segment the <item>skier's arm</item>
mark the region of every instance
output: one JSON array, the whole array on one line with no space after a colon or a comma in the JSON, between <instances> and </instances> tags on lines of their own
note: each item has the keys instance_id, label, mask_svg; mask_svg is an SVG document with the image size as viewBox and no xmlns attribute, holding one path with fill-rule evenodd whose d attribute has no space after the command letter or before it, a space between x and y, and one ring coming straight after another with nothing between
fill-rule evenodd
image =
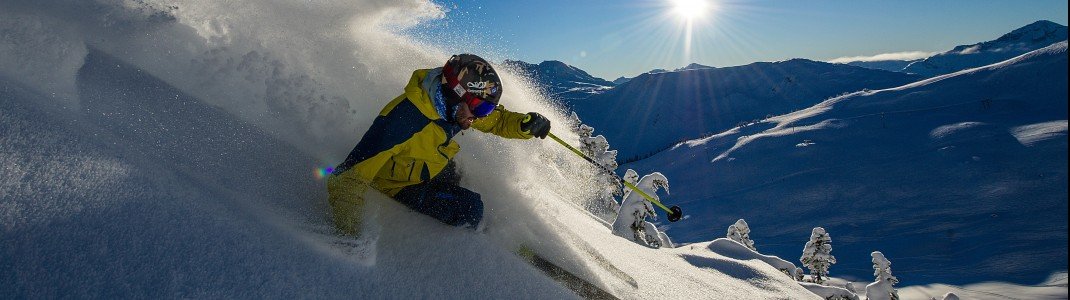
<instances>
[{"instance_id":1,"label":"skier's arm","mask_svg":"<svg viewBox=\"0 0 1070 300\"><path fill-rule=\"evenodd\" d=\"M501 105L499 105L491 114L486 117L478 119L471 126L480 131L494 134L502 137L520 139L530 139L533 135L523 132L520 128L521 123L528 115L509 111Z\"/></svg>"}]
</instances>

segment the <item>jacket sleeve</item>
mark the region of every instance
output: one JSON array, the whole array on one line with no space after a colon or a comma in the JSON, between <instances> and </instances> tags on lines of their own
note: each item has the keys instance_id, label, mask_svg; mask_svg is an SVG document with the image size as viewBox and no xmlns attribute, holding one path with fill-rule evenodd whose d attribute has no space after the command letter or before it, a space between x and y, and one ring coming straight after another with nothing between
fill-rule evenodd
<instances>
[{"instance_id":1,"label":"jacket sleeve","mask_svg":"<svg viewBox=\"0 0 1070 300\"><path fill-rule=\"evenodd\" d=\"M480 131L489 133L506 138L521 139L529 139L534 136L524 132L520 128L520 124L528 115L509 111L499 104L491 114L486 117L478 119L471 126Z\"/></svg>"}]
</instances>

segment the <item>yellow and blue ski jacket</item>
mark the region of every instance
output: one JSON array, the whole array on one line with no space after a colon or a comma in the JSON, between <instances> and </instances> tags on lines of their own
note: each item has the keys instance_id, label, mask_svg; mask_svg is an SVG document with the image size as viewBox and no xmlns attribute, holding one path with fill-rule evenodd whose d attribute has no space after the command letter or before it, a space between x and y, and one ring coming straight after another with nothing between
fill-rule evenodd
<instances>
[{"instance_id":1,"label":"yellow and blue ski jacket","mask_svg":"<svg viewBox=\"0 0 1070 300\"><path fill-rule=\"evenodd\" d=\"M452 137L461 130L459 125L442 116L435 106L432 93L438 93L440 69L424 69L414 71L403 93L394 99L384 107L369 129L344 162L335 168L333 176L357 177L363 182L368 182L382 192L392 197L404 187L424 182L439 174L461 148ZM487 117L477 119L472 125L474 129L507 138L530 139L531 135L521 130L520 125L527 115L506 110L501 104Z\"/></svg>"}]
</instances>

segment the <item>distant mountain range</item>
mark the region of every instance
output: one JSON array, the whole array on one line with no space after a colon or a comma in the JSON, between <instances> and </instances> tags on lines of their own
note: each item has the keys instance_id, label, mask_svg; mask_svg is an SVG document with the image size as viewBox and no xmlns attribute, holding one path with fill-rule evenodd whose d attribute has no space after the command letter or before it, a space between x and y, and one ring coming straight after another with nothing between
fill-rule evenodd
<instances>
[{"instance_id":1,"label":"distant mountain range","mask_svg":"<svg viewBox=\"0 0 1070 300\"><path fill-rule=\"evenodd\" d=\"M763 62L742 66L718 68L693 63L675 70L655 69L632 78L621 77L611 82L592 76L580 69L558 61L546 61L537 65L509 59L504 63L528 74L555 96L562 100L564 105L578 114L583 122L596 128L599 134L605 135L624 161L634 160L665 148L677 141L722 131L742 123L803 108L839 94L865 89L889 88L933 76L998 62L1067 39L1066 26L1048 21L1038 21L1008 33L993 41L961 46L926 59L910 61L896 60L832 64L800 59L771 63ZM642 122L642 128L628 128L627 123Z\"/></svg>"},{"instance_id":2,"label":"distant mountain range","mask_svg":"<svg viewBox=\"0 0 1070 300\"><path fill-rule=\"evenodd\" d=\"M716 67L714 67L708 66L695 63L692 63L684 67L676 69L675 71L698 70L701 69L712 69Z\"/></svg>"},{"instance_id":3,"label":"distant mountain range","mask_svg":"<svg viewBox=\"0 0 1070 300\"><path fill-rule=\"evenodd\" d=\"M1014 30L994 40L968 45L961 45L949 50L924 59L907 61L907 60L862 61L846 63L851 65L869 68L910 73L929 77L999 62L1067 39L1067 27L1047 20L1041 20Z\"/></svg>"},{"instance_id":4,"label":"distant mountain range","mask_svg":"<svg viewBox=\"0 0 1070 300\"><path fill-rule=\"evenodd\" d=\"M538 64L533 64L516 60L505 60L502 64L509 68L517 70L526 75L547 90L551 95L566 101L585 98L591 95L596 94L613 87L615 83L593 76L578 68L559 61L544 61Z\"/></svg>"},{"instance_id":5,"label":"distant mountain range","mask_svg":"<svg viewBox=\"0 0 1070 300\"><path fill-rule=\"evenodd\" d=\"M699 69L710 69L715 67L707 66L695 63L692 63L682 68L675 69L675 71L681 71ZM613 83L619 85L628 82L635 77L631 78L622 76L613 81ZM643 74L654 74L659 73L670 72L665 69L654 69Z\"/></svg>"},{"instance_id":6,"label":"distant mountain range","mask_svg":"<svg viewBox=\"0 0 1070 300\"><path fill-rule=\"evenodd\" d=\"M969 68L981 66L1005 60L1067 39L1067 27L1050 21L1039 21L1007 33L996 40L970 45L960 45L949 51L935 55L924 60L912 63L905 68L904 72L917 74L925 76L932 76L949 73Z\"/></svg>"},{"instance_id":7,"label":"distant mountain range","mask_svg":"<svg viewBox=\"0 0 1070 300\"><path fill-rule=\"evenodd\" d=\"M741 123L804 108L836 95L868 88L873 89L893 87L922 79L914 75L799 59L779 62L764 62L735 67L717 68L687 68L677 71L658 73L646 73L614 88L571 103L572 108L584 123L594 127L597 133L606 136L613 148L619 150L619 158L626 161L662 149L682 140L726 130Z\"/></svg>"}]
</instances>

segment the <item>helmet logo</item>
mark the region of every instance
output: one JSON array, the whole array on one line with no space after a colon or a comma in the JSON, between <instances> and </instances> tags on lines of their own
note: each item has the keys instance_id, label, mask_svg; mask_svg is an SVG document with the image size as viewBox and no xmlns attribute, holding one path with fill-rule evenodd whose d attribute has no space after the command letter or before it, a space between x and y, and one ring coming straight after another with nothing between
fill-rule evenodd
<instances>
[{"instance_id":1,"label":"helmet logo","mask_svg":"<svg viewBox=\"0 0 1070 300\"><path fill-rule=\"evenodd\" d=\"M481 89L482 89L486 88L487 82L479 81L477 82L468 82L467 85L468 88Z\"/></svg>"}]
</instances>

